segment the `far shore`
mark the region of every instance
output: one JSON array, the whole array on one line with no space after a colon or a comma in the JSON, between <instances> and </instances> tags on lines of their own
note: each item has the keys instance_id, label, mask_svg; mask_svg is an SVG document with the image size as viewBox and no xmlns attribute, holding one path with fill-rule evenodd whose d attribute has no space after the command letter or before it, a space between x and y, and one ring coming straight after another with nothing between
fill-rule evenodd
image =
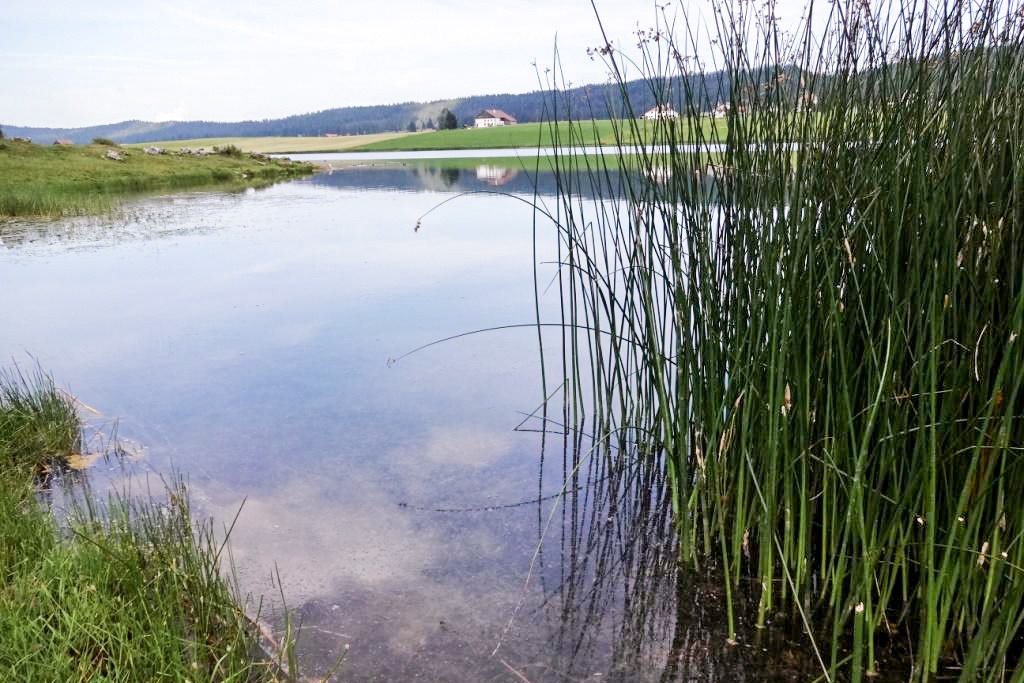
<instances>
[{"instance_id":1,"label":"far shore","mask_svg":"<svg viewBox=\"0 0 1024 683\"><path fill-rule=\"evenodd\" d=\"M597 120L584 122L535 123L527 123L489 128L465 128L450 130L308 137L234 137L152 142L132 145L137 147L154 146L173 149L234 145L247 152L270 154L289 154L351 152L402 152L537 148L542 147L587 146L614 147L621 144L631 145L659 137L657 132L666 122ZM684 138L725 139L727 119L709 117L700 120L699 127L682 120L675 125L687 127L682 132Z\"/></svg>"},{"instance_id":2,"label":"far shore","mask_svg":"<svg viewBox=\"0 0 1024 683\"><path fill-rule=\"evenodd\" d=\"M394 139L417 135L417 133L393 132L389 133L358 135L316 136L235 137L206 138L135 143L124 145L130 148L156 147L169 150L191 149L221 147L232 145L248 153L275 154L302 153L322 153L344 151L350 151L360 147Z\"/></svg>"}]
</instances>

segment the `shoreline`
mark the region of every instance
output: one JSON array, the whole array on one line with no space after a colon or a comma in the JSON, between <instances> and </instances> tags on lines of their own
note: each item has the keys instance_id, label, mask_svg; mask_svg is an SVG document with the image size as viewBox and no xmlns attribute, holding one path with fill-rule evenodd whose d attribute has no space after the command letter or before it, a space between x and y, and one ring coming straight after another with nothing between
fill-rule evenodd
<instances>
[{"instance_id":1,"label":"shoreline","mask_svg":"<svg viewBox=\"0 0 1024 683\"><path fill-rule=\"evenodd\" d=\"M245 152L234 146L185 152L166 150L151 146L144 150L97 142L87 145L43 146L24 141L2 140L0 144L0 218L31 217L57 217L103 213L116 207L124 198L144 192L192 190L215 186L241 189L265 185L314 173L316 169L312 164Z\"/></svg>"}]
</instances>

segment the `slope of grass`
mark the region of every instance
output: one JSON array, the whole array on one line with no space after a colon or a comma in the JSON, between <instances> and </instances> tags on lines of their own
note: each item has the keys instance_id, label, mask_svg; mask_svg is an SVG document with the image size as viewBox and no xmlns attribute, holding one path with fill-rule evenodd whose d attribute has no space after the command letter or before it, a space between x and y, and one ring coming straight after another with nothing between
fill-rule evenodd
<instances>
[{"instance_id":1,"label":"slope of grass","mask_svg":"<svg viewBox=\"0 0 1024 683\"><path fill-rule=\"evenodd\" d=\"M311 136L307 137L237 137L203 138L141 143L135 143L125 147L141 149L152 146L170 150L179 150L183 148L218 147L233 145L245 152L268 154L324 152L346 151L359 146L415 135L407 132L390 133L351 135L332 137Z\"/></svg>"},{"instance_id":2,"label":"slope of grass","mask_svg":"<svg viewBox=\"0 0 1024 683\"><path fill-rule=\"evenodd\" d=\"M252 622L244 615L220 572L222 555L211 525L193 526L186 493L181 483L171 487L166 502L114 500L102 511L91 505L64 513L46 510L36 497L33 481L52 468L60 468L80 445L79 425L73 402L44 375L7 372L0 374L0 635L0 681L194 681L262 683L287 679L280 664L262 656Z\"/></svg>"},{"instance_id":3,"label":"slope of grass","mask_svg":"<svg viewBox=\"0 0 1024 683\"><path fill-rule=\"evenodd\" d=\"M151 155L135 149L115 148L123 160L112 160L105 157L112 148L104 145L44 146L21 142L3 141L0 145L0 216L42 215L53 216L99 212L113 207L122 196L135 192L160 191L208 186L237 187L263 184L311 173L314 166L284 160L254 158L244 154L177 155L173 154Z\"/></svg>"},{"instance_id":4,"label":"slope of grass","mask_svg":"<svg viewBox=\"0 0 1024 683\"><path fill-rule=\"evenodd\" d=\"M616 131L626 131L629 143L654 140L655 125L643 122L632 125L626 122L607 120L594 120L581 127L562 122L555 127L549 124L536 123L490 128L470 128L430 132L357 146L351 151L406 151L494 149L529 147L548 147L557 139L567 139L572 130L575 144L584 145L615 145L618 137ZM696 137L695 129L700 129L705 136L715 129L724 130L725 120L706 117L696 122L683 121L681 125L687 127L683 137Z\"/></svg>"}]
</instances>

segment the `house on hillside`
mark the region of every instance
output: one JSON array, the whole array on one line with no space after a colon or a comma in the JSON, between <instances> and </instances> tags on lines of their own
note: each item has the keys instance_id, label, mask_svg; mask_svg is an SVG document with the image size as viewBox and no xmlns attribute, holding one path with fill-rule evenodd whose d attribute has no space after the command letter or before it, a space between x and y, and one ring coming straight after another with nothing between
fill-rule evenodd
<instances>
[{"instance_id":1,"label":"house on hillside","mask_svg":"<svg viewBox=\"0 0 1024 683\"><path fill-rule=\"evenodd\" d=\"M720 102L714 109L709 112L713 118L725 118L733 113L741 115L748 113L748 107L743 104L739 104L734 108L730 102Z\"/></svg>"},{"instance_id":2,"label":"house on hillside","mask_svg":"<svg viewBox=\"0 0 1024 683\"><path fill-rule=\"evenodd\" d=\"M731 110L731 104L726 102L722 102L717 105L712 111L712 116L715 118L723 118L727 117Z\"/></svg>"},{"instance_id":3,"label":"house on hillside","mask_svg":"<svg viewBox=\"0 0 1024 683\"><path fill-rule=\"evenodd\" d=\"M818 97L813 93L804 90L798 98L796 107L797 111L812 111L818 108Z\"/></svg>"},{"instance_id":4,"label":"house on hillside","mask_svg":"<svg viewBox=\"0 0 1024 683\"><path fill-rule=\"evenodd\" d=\"M675 120L679 118L679 114L669 104L660 104L645 112L642 118L645 120Z\"/></svg>"},{"instance_id":5,"label":"house on hillside","mask_svg":"<svg viewBox=\"0 0 1024 683\"><path fill-rule=\"evenodd\" d=\"M503 126L516 124L517 120L514 117L499 109L487 109L482 111L474 117L474 126L477 128L483 128Z\"/></svg>"}]
</instances>

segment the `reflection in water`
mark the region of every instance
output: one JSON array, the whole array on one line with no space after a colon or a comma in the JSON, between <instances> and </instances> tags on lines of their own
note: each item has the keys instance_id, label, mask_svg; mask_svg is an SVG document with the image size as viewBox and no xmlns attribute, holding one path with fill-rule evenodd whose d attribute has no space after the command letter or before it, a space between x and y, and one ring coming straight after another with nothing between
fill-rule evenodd
<instances>
[{"instance_id":1,"label":"reflection in water","mask_svg":"<svg viewBox=\"0 0 1024 683\"><path fill-rule=\"evenodd\" d=\"M602 668L609 680L718 680L717 654L722 648L713 644L714 633L701 625L702 611L711 606L707 594L679 592L679 581L688 574L678 568L675 535L671 530L670 508L662 466L654 459L636 463L592 444L581 436L563 435L563 458L567 495L559 510L560 555L542 558L549 572L543 572L545 600L552 608L557 660L542 668L540 680L567 680L592 673L594 662L606 662ZM682 614L678 608L693 603L698 613ZM677 624L686 635L680 640L673 633ZM741 671L733 671L732 680L742 680Z\"/></svg>"},{"instance_id":2,"label":"reflection in water","mask_svg":"<svg viewBox=\"0 0 1024 683\"><path fill-rule=\"evenodd\" d=\"M501 163L472 164L463 172L451 167L438 168L421 162L380 162L340 167L321 173L299 182L345 190L368 191L384 190L415 193L428 192L464 192L487 191L500 186L500 192L545 198L558 196L558 181L552 172L536 169L536 160L524 159ZM656 167L653 173L608 169L602 172L607 176L607 187L617 187L620 193L637 193L663 191L661 187L673 179L666 168ZM561 178L562 189L585 199L604 200L609 198L598 194L600 188L585 177L573 177ZM713 193L717 185L711 181L716 168L709 166L701 169L694 169L692 180L703 185L706 192Z\"/></svg>"},{"instance_id":3,"label":"reflection in water","mask_svg":"<svg viewBox=\"0 0 1024 683\"><path fill-rule=\"evenodd\" d=\"M389 162L337 168L302 181L317 185L349 190L385 190L405 192L468 192L484 190L499 186L503 192L526 195L555 196L557 191L556 180L553 173L542 171L538 173L526 160L519 167L494 164L472 165L465 173L453 168L439 168L416 163ZM585 183L576 188L584 197L594 198L590 183ZM619 177L618 171L611 171L613 179Z\"/></svg>"},{"instance_id":4,"label":"reflection in water","mask_svg":"<svg viewBox=\"0 0 1024 683\"><path fill-rule=\"evenodd\" d=\"M488 178L450 168L374 167L345 169L247 194L193 194L144 200L106 218L0 223L0 289L6 294L0 355L22 357L26 349L88 403L120 419L119 435L148 446L139 473L180 470L188 479L196 511L228 523L245 501L231 540L243 590L275 596L274 567L278 567L289 604L303 617L302 656L310 675L326 668L345 644L352 646L343 680L577 681L598 675L615 680L743 680L745 650L724 647L715 592L678 568L660 464L626 467L623 455L594 450L585 439L511 429L518 413L541 396L535 328L464 337L425 350L389 367L386 359L451 333L535 320L530 207L490 193L467 196L431 215L431 230L413 232L414 218L455 193L489 188ZM502 191L527 194L554 191L551 175L522 172L509 177ZM97 487L127 481L117 464L97 463L88 475ZM537 262L557 262L554 235L537 245Z\"/></svg>"},{"instance_id":5,"label":"reflection in water","mask_svg":"<svg viewBox=\"0 0 1024 683\"><path fill-rule=\"evenodd\" d=\"M493 186L500 186L505 185L512 181L518 174L517 170L510 168L485 164L477 166L476 171L476 177L488 185Z\"/></svg>"},{"instance_id":6,"label":"reflection in water","mask_svg":"<svg viewBox=\"0 0 1024 683\"><path fill-rule=\"evenodd\" d=\"M656 164L644 168L644 173L652 180L657 183L664 183L672 178L672 166L665 164Z\"/></svg>"}]
</instances>

